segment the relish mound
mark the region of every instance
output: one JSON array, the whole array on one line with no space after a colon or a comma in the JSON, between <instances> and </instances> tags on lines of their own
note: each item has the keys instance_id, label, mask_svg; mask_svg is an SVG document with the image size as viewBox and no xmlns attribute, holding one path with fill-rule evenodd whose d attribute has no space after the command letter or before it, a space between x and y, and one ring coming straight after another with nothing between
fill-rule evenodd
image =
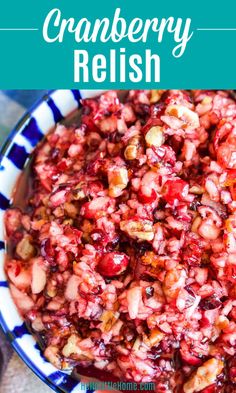
<instances>
[{"instance_id":1,"label":"relish mound","mask_svg":"<svg viewBox=\"0 0 236 393\"><path fill-rule=\"evenodd\" d=\"M23 317L43 343L44 356L59 369L94 367L123 381L155 382L157 393L210 393L223 392L232 393L236 391L236 122L236 103L224 91L151 91L130 91L121 103L116 92L109 91L97 98L83 100L80 123L73 126L58 125L37 148L32 157L30 186L22 208L15 203L6 213L5 222L9 250L5 266L14 300Z\"/></svg>"}]
</instances>

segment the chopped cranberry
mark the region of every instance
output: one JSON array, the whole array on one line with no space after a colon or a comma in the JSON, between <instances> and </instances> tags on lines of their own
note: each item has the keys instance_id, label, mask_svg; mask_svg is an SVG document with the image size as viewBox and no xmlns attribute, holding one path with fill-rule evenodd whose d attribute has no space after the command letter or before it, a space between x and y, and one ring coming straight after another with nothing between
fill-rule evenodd
<instances>
[{"instance_id":1,"label":"chopped cranberry","mask_svg":"<svg viewBox=\"0 0 236 393\"><path fill-rule=\"evenodd\" d=\"M203 252L203 246L199 236L192 232L191 232L186 234L186 235L182 252L184 262L188 265L191 266L198 266L201 264L201 260Z\"/></svg>"},{"instance_id":2,"label":"chopped cranberry","mask_svg":"<svg viewBox=\"0 0 236 393\"><path fill-rule=\"evenodd\" d=\"M7 235L10 236L19 229L21 228L22 213L21 212L19 209L10 209L6 212L5 217L5 223L6 227Z\"/></svg>"},{"instance_id":3,"label":"chopped cranberry","mask_svg":"<svg viewBox=\"0 0 236 393\"><path fill-rule=\"evenodd\" d=\"M67 225L65 228L65 234L71 241L71 243L76 244L81 243L81 241L82 231L81 231L74 227Z\"/></svg>"},{"instance_id":4,"label":"chopped cranberry","mask_svg":"<svg viewBox=\"0 0 236 393\"><path fill-rule=\"evenodd\" d=\"M181 343L180 352L182 360L186 363L191 366L197 366L201 365L202 361L200 358L192 354L188 345L185 341L182 341Z\"/></svg>"},{"instance_id":5,"label":"chopped cranberry","mask_svg":"<svg viewBox=\"0 0 236 393\"><path fill-rule=\"evenodd\" d=\"M115 252L109 252L102 256L97 266L97 269L100 274L106 277L111 277L119 275L125 271L128 266L129 262L129 259L127 255L123 253Z\"/></svg>"},{"instance_id":6,"label":"chopped cranberry","mask_svg":"<svg viewBox=\"0 0 236 393\"><path fill-rule=\"evenodd\" d=\"M190 94L186 91L168 91L163 94L163 97L162 97L165 103L166 104L170 105L179 104L185 101L187 102L191 102L191 98Z\"/></svg>"},{"instance_id":7,"label":"chopped cranberry","mask_svg":"<svg viewBox=\"0 0 236 393\"><path fill-rule=\"evenodd\" d=\"M150 204L156 201L157 197L157 194L155 190L153 189L150 190L150 194L148 196L147 194L142 192L142 189L141 189L138 194L138 198L141 203L146 204Z\"/></svg>"},{"instance_id":8,"label":"chopped cranberry","mask_svg":"<svg viewBox=\"0 0 236 393\"><path fill-rule=\"evenodd\" d=\"M156 104L151 107L151 112L150 114L152 118L160 118L164 113L166 106L163 102L161 102Z\"/></svg>"},{"instance_id":9,"label":"chopped cranberry","mask_svg":"<svg viewBox=\"0 0 236 393\"><path fill-rule=\"evenodd\" d=\"M154 157L152 159L154 165L155 162L165 164L170 166L174 166L176 162L176 156L175 152L172 148L172 147L165 145L160 146L162 147L152 147L151 149L153 153Z\"/></svg>"},{"instance_id":10,"label":"chopped cranberry","mask_svg":"<svg viewBox=\"0 0 236 393\"><path fill-rule=\"evenodd\" d=\"M66 171L64 170L68 169L68 165L66 161L65 160L63 161L64 160L60 161L57 165L57 170L61 172Z\"/></svg>"},{"instance_id":11,"label":"chopped cranberry","mask_svg":"<svg viewBox=\"0 0 236 393\"><path fill-rule=\"evenodd\" d=\"M210 297L201 300L201 301L199 305L202 310L212 310L217 308L221 306L222 305L221 301L214 296L210 296Z\"/></svg>"},{"instance_id":12,"label":"chopped cranberry","mask_svg":"<svg viewBox=\"0 0 236 393\"><path fill-rule=\"evenodd\" d=\"M228 367L228 373L230 382L236 385L236 359L234 358L233 358L229 360L227 365Z\"/></svg>"},{"instance_id":13,"label":"chopped cranberry","mask_svg":"<svg viewBox=\"0 0 236 393\"><path fill-rule=\"evenodd\" d=\"M220 123L219 126L216 131L214 139L214 145L215 151L217 151L220 143L221 142L225 141L227 137L232 130L232 128L233 128L231 124L226 122L225 124Z\"/></svg>"},{"instance_id":14,"label":"chopped cranberry","mask_svg":"<svg viewBox=\"0 0 236 393\"><path fill-rule=\"evenodd\" d=\"M61 152L59 148L54 148L56 147L52 148L51 152L51 156L53 161L56 162L61 158Z\"/></svg>"},{"instance_id":15,"label":"chopped cranberry","mask_svg":"<svg viewBox=\"0 0 236 393\"><path fill-rule=\"evenodd\" d=\"M64 369L65 365L83 375L83 367L87 367L84 373L105 380L123 380L140 383L153 380L156 393L167 392L181 393L198 389L203 393L236 393L235 327L236 323L236 125L236 96L233 100L228 91L131 90L127 92L108 91L99 96L84 100L79 112L55 127L35 149L29 167L15 188L12 208L7 210L5 217L7 255L5 268L13 298L22 315L36 335L37 340L45 349L45 357L59 369ZM159 127L147 134L154 127Z\"/></svg>"},{"instance_id":16,"label":"chopped cranberry","mask_svg":"<svg viewBox=\"0 0 236 393\"><path fill-rule=\"evenodd\" d=\"M48 262L53 264L55 261L55 251L51 244L51 240L46 238L42 240L41 245L41 254Z\"/></svg>"},{"instance_id":17,"label":"chopped cranberry","mask_svg":"<svg viewBox=\"0 0 236 393\"><path fill-rule=\"evenodd\" d=\"M108 208L108 207L111 203L111 199L108 197L97 197L99 198L94 198L91 202L87 202L82 206L81 213L84 217L89 219L96 218L97 215L101 214L102 211Z\"/></svg>"},{"instance_id":18,"label":"chopped cranberry","mask_svg":"<svg viewBox=\"0 0 236 393\"><path fill-rule=\"evenodd\" d=\"M158 118L158 114L156 114L156 117L149 119L142 129L143 133L147 133L148 132L150 128L157 126L161 126L162 124L161 120ZM161 115L161 111L159 115L160 117Z\"/></svg>"},{"instance_id":19,"label":"chopped cranberry","mask_svg":"<svg viewBox=\"0 0 236 393\"><path fill-rule=\"evenodd\" d=\"M168 180L166 181L162 190L162 195L166 202L170 204L172 204L176 201L185 201L188 193L189 187L188 183L184 181L181 179L174 179L172 180Z\"/></svg>"},{"instance_id":20,"label":"chopped cranberry","mask_svg":"<svg viewBox=\"0 0 236 393\"><path fill-rule=\"evenodd\" d=\"M236 150L234 145L230 145L229 143L225 142L220 145L217 151L217 159L220 164L222 167L231 169L230 168L234 169L236 167L236 163L235 158Z\"/></svg>"},{"instance_id":21,"label":"chopped cranberry","mask_svg":"<svg viewBox=\"0 0 236 393\"><path fill-rule=\"evenodd\" d=\"M187 285L184 289L192 296L195 297L196 295L192 287L188 285L188 287Z\"/></svg>"}]
</instances>

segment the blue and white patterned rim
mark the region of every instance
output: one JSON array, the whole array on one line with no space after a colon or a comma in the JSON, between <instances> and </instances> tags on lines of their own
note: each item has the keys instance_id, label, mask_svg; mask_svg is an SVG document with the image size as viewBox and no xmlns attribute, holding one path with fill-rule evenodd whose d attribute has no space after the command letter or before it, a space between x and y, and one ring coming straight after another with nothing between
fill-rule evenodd
<instances>
[{"instance_id":1,"label":"blue and white patterned rim","mask_svg":"<svg viewBox=\"0 0 236 393\"><path fill-rule=\"evenodd\" d=\"M55 90L45 96L27 113L22 118L9 136L2 149L0 155L0 324L4 332L10 341L12 346L25 363L30 367L37 376L55 391L59 393L75 393L84 392L79 381L64 372L59 371L55 367L45 360L34 338L28 331L23 321L18 312L10 294L4 270L4 257L5 253L4 234L4 227L3 223L4 213L10 203L12 193L18 177L26 164L30 154L46 133L52 129L58 121L60 121L72 112L80 107L80 99L89 97L99 93L99 91L71 90ZM87 390L88 393L92 391Z\"/></svg>"}]
</instances>

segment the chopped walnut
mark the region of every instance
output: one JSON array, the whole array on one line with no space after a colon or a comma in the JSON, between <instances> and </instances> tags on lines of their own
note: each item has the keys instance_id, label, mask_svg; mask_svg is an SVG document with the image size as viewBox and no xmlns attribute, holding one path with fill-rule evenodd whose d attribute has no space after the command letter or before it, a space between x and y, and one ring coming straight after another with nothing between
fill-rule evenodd
<instances>
[{"instance_id":1,"label":"chopped walnut","mask_svg":"<svg viewBox=\"0 0 236 393\"><path fill-rule=\"evenodd\" d=\"M196 185L192 186L189 190L189 192L194 193L192 194L200 195L204 193L204 188L199 185Z\"/></svg>"},{"instance_id":2,"label":"chopped walnut","mask_svg":"<svg viewBox=\"0 0 236 393\"><path fill-rule=\"evenodd\" d=\"M164 338L165 334L158 329L159 328L156 328L152 329L149 336L147 338L147 335L144 339L145 344L151 347L158 345L163 338Z\"/></svg>"},{"instance_id":3,"label":"chopped walnut","mask_svg":"<svg viewBox=\"0 0 236 393\"><path fill-rule=\"evenodd\" d=\"M200 216L198 215L197 215L192 224L191 229L192 232L198 233L198 229L202 222L202 220Z\"/></svg>"},{"instance_id":4,"label":"chopped walnut","mask_svg":"<svg viewBox=\"0 0 236 393\"><path fill-rule=\"evenodd\" d=\"M81 200L85 198L86 196L85 191L84 193L83 186L86 184L83 182L81 182L77 184L73 190L72 195L73 195L73 199L76 200Z\"/></svg>"},{"instance_id":5,"label":"chopped walnut","mask_svg":"<svg viewBox=\"0 0 236 393\"><path fill-rule=\"evenodd\" d=\"M173 299L177 298L179 292L182 287L184 287L186 278L186 272L182 266L180 265L179 265L175 267L175 269L170 270L166 273L165 278L163 284L163 290L166 297L168 301L172 301Z\"/></svg>"},{"instance_id":6,"label":"chopped walnut","mask_svg":"<svg viewBox=\"0 0 236 393\"><path fill-rule=\"evenodd\" d=\"M148 220L138 221L128 220L126 221L121 221L120 224L120 229L125 232L132 238L140 240L144 240L149 241L153 240L154 237L153 226L152 222Z\"/></svg>"},{"instance_id":7,"label":"chopped walnut","mask_svg":"<svg viewBox=\"0 0 236 393\"><path fill-rule=\"evenodd\" d=\"M145 136L145 140L148 147L154 146L155 147L159 147L163 144L165 140L162 127L156 126L153 127L152 126Z\"/></svg>"},{"instance_id":8,"label":"chopped walnut","mask_svg":"<svg viewBox=\"0 0 236 393\"><path fill-rule=\"evenodd\" d=\"M35 249L33 245L31 243L32 238L28 235L27 235L22 238L22 240L17 244L16 251L17 255L22 259L24 260L28 260L32 258L35 254Z\"/></svg>"},{"instance_id":9,"label":"chopped walnut","mask_svg":"<svg viewBox=\"0 0 236 393\"><path fill-rule=\"evenodd\" d=\"M124 155L127 160L133 160L137 158L138 149L137 146L131 144L127 146L124 152Z\"/></svg>"},{"instance_id":10,"label":"chopped walnut","mask_svg":"<svg viewBox=\"0 0 236 393\"><path fill-rule=\"evenodd\" d=\"M73 203L68 203L67 201L64 205L64 209L66 213L69 217L74 218L76 217L78 213L78 209L76 207Z\"/></svg>"},{"instance_id":11,"label":"chopped walnut","mask_svg":"<svg viewBox=\"0 0 236 393\"><path fill-rule=\"evenodd\" d=\"M184 122L185 125L190 127L194 129L194 128L198 128L200 125L199 121L199 117L197 113L195 112L194 112L185 106L181 105L168 105L166 109L166 114L171 116L175 117Z\"/></svg>"},{"instance_id":12,"label":"chopped walnut","mask_svg":"<svg viewBox=\"0 0 236 393\"><path fill-rule=\"evenodd\" d=\"M151 90L150 104L151 102L152 104L158 102L161 98L163 94L166 90Z\"/></svg>"},{"instance_id":13,"label":"chopped walnut","mask_svg":"<svg viewBox=\"0 0 236 393\"><path fill-rule=\"evenodd\" d=\"M108 173L109 192L109 196L112 197L117 197L121 195L123 190L125 189L128 183L128 172L126 168L125 167L122 167L118 168L112 168Z\"/></svg>"},{"instance_id":14,"label":"chopped walnut","mask_svg":"<svg viewBox=\"0 0 236 393\"><path fill-rule=\"evenodd\" d=\"M57 368L60 369L62 368L62 364L60 355L59 354L59 348L55 346L51 345L47 347L44 353L45 358Z\"/></svg>"},{"instance_id":15,"label":"chopped walnut","mask_svg":"<svg viewBox=\"0 0 236 393\"><path fill-rule=\"evenodd\" d=\"M138 158L138 155L141 145L140 141L141 139L140 135L135 135L128 140L128 144L124 152L125 159L130 160L132 160Z\"/></svg>"},{"instance_id":16,"label":"chopped walnut","mask_svg":"<svg viewBox=\"0 0 236 393\"><path fill-rule=\"evenodd\" d=\"M198 392L215 383L217 376L222 372L223 368L223 362L220 360L213 358L208 360L201 366L196 371L184 385L184 393L193 393Z\"/></svg>"},{"instance_id":17,"label":"chopped walnut","mask_svg":"<svg viewBox=\"0 0 236 393\"><path fill-rule=\"evenodd\" d=\"M76 354L78 350L78 348L77 344L80 339L76 334L72 334L69 338L66 344L63 348L62 352L65 357L69 357L72 354ZM78 351L81 352L81 350Z\"/></svg>"},{"instance_id":18,"label":"chopped walnut","mask_svg":"<svg viewBox=\"0 0 236 393\"><path fill-rule=\"evenodd\" d=\"M81 360L93 360L94 358L92 352L89 348L86 351L85 348L80 348L79 343L80 345L81 340L79 336L75 334L72 334L69 338L66 345L63 347L62 352L63 356L68 357L70 357L72 354L76 359Z\"/></svg>"},{"instance_id":19,"label":"chopped walnut","mask_svg":"<svg viewBox=\"0 0 236 393\"><path fill-rule=\"evenodd\" d=\"M144 255L141 257L143 265L150 265L155 268L158 267L164 267L164 259L160 257L160 256L156 254L152 251L146 251Z\"/></svg>"},{"instance_id":20,"label":"chopped walnut","mask_svg":"<svg viewBox=\"0 0 236 393\"><path fill-rule=\"evenodd\" d=\"M104 332L109 332L114 325L117 321L119 317L119 313L117 312L108 311L104 311L100 318L100 319L102 322L101 326L100 324L100 329Z\"/></svg>"}]
</instances>

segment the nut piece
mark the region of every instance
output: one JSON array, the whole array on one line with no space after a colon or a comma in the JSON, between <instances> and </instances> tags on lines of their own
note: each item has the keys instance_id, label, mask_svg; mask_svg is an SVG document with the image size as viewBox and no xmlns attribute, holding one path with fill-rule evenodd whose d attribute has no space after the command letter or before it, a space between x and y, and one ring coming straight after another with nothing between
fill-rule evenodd
<instances>
[{"instance_id":1,"label":"nut piece","mask_svg":"<svg viewBox=\"0 0 236 393\"><path fill-rule=\"evenodd\" d=\"M182 287L183 288L184 287L186 278L186 272L183 267L179 264L175 268L168 271L167 272L164 279L163 286L163 290L168 302L170 302L177 298L178 295Z\"/></svg>"},{"instance_id":2,"label":"nut piece","mask_svg":"<svg viewBox=\"0 0 236 393\"><path fill-rule=\"evenodd\" d=\"M128 172L126 168L125 167L122 167L118 168L109 170L108 174L109 192L109 196L112 197L117 197L121 195L123 190L124 189L125 189L128 183Z\"/></svg>"},{"instance_id":3,"label":"nut piece","mask_svg":"<svg viewBox=\"0 0 236 393\"><path fill-rule=\"evenodd\" d=\"M157 126L150 128L145 137L145 140L148 147L155 146L155 147L159 147L163 144L165 140L162 128L158 126Z\"/></svg>"},{"instance_id":4,"label":"nut piece","mask_svg":"<svg viewBox=\"0 0 236 393\"><path fill-rule=\"evenodd\" d=\"M200 366L190 379L185 383L183 388L184 392L185 393L193 393L201 391L207 387L215 383L215 381L217 377L221 372L223 368L223 362L220 360L213 358L207 361L201 366Z\"/></svg>"},{"instance_id":5,"label":"nut piece","mask_svg":"<svg viewBox=\"0 0 236 393\"><path fill-rule=\"evenodd\" d=\"M197 233L198 233L198 229L202 222L202 220L200 216L198 215L197 215L192 224L191 231Z\"/></svg>"},{"instance_id":6,"label":"nut piece","mask_svg":"<svg viewBox=\"0 0 236 393\"><path fill-rule=\"evenodd\" d=\"M192 186L189 190L189 192L197 195L200 195L204 193L204 188L198 185L196 185Z\"/></svg>"},{"instance_id":7,"label":"nut piece","mask_svg":"<svg viewBox=\"0 0 236 393\"><path fill-rule=\"evenodd\" d=\"M150 334L149 337L149 342L151 347L156 345L160 343L160 342L164 337L165 336L164 333L162 333L159 329L155 328L153 329L152 329Z\"/></svg>"},{"instance_id":8,"label":"nut piece","mask_svg":"<svg viewBox=\"0 0 236 393\"><path fill-rule=\"evenodd\" d=\"M102 322L100 328L102 332L109 332L114 325L117 321L119 317L120 314L118 312L108 311L104 311L100 318L100 319Z\"/></svg>"},{"instance_id":9,"label":"nut piece","mask_svg":"<svg viewBox=\"0 0 236 393\"><path fill-rule=\"evenodd\" d=\"M158 102L161 98L163 94L166 90L151 90L151 92L150 103L154 103Z\"/></svg>"},{"instance_id":10,"label":"nut piece","mask_svg":"<svg viewBox=\"0 0 236 393\"><path fill-rule=\"evenodd\" d=\"M128 234L131 238L141 240L145 240L149 241L153 240L154 236L153 227L152 221L146 220L141 221L143 222L130 220L120 221L120 229Z\"/></svg>"},{"instance_id":11,"label":"nut piece","mask_svg":"<svg viewBox=\"0 0 236 393\"><path fill-rule=\"evenodd\" d=\"M130 160L136 159L138 150L137 147L137 146L131 144L127 146L124 152L125 159Z\"/></svg>"},{"instance_id":12,"label":"nut piece","mask_svg":"<svg viewBox=\"0 0 236 393\"><path fill-rule=\"evenodd\" d=\"M69 338L66 345L63 347L62 352L63 356L67 357L67 358L71 356L71 355L78 360L93 360L94 358L91 350L89 347L86 351L82 344L82 349L80 346L81 340L79 336L75 334L72 334Z\"/></svg>"},{"instance_id":13,"label":"nut piece","mask_svg":"<svg viewBox=\"0 0 236 393\"><path fill-rule=\"evenodd\" d=\"M63 347L62 352L63 356L68 357L69 357L73 354L76 354L78 351L78 346L77 345L80 340L79 336L75 335L77 334L72 334L69 338L66 345ZM80 350L79 350L80 353L82 351Z\"/></svg>"},{"instance_id":14,"label":"nut piece","mask_svg":"<svg viewBox=\"0 0 236 393\"><path fill-rule=\"evenodd\" d=\"M198 113L194 112L185 106L181 105L168 105L166 109L166 114L177 118L182 121L188 126L194 129L200 127L199 118Z\"/></svg>"},{"instance_id":15,"label":"nut piece","mask_svg":"<svg viewBox=\"0 0 236 393\"><path fill-rule=\"evenodd\" d=\"M83 189L85 185L85 183L83 182L79 182L81 183L78 183L75 187L72 192L73 198L75 200L81 200L85 198L86 196L86 195Z\"/></svg>"},{"instance_id":16,"label":"nut piece","mask_svg":"<svg viewBox=\"0 0 236 393\"><path fill-rule=\"evenodd\" d=\"M142 257L141 256L142 264L146 265L150 265L154 268L160 267L163 268L164 266L164 259L152 251L146 251Z\"/></svg>"},{"instance_id":17,"label":"nut piece","mask_svg":"<svg viewBox=\"0 0 236 393\"><path fill-rule=\"evenodd\" d=\"M59 353L59 348L55 346L51 345L47 347L44 353L45 358L51 363L58 369L62 369L62 364L61 359Z\"/></svg>"},{"instance_id":18,"label":"nut piece","mask_svg":"<svg viewBox=\"0 0 236 393\"><path fill-rule=\"evenodd\" d=\"M32 240L30 236L27 235L22 238L22 240L17 244L16 251L17 255L22 259L24 260L28 260L32 258L35 254L35 249L33 245L32 245L30 241Z\"/></svg>"}]
</instances>

